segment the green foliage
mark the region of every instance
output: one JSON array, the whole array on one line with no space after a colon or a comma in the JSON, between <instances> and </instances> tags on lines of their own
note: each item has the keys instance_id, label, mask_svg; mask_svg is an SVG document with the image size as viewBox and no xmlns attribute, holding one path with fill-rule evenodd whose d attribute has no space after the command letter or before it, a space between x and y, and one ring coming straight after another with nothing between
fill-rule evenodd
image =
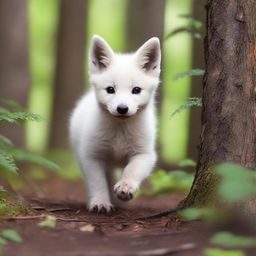
<instances>
[{"instance_id":1,"label":"green foliage","mask_svg":"<svg viewBox=\"0 0 256 256\"><path fill-rule=\"evenodd\" d=\"M4 238L9 240L13 242L20 243L22 242L22 238L21 237L15 230L7 229L8 230L4 230L0 233L3 238L4 236Z\"/></svg>"},{"instance_id":2,"label":"green foliage","mask_svg":"<svg viewBox=\"0 0 256 256\"><path fill-rule=\"evenodd\" d=\"M47 216L46 219L39 223L38 226L43 227L51 228L55 228L56 226L56 218L52 216Z\"/></svg>"},{"instance_id":3,"label":"green foliage","mask_svg":"<svg viewBox=\"0 0 256 256\"><path fill-rule=\"evenodd\" d=\"M194 220L203 218L210 219L211 219L214 214L216 213L214 209L208 208L196 208L190 207L192 208L187 208L183 210L180 212L181 216L188 220Z\"/></svg>"},{"instance_id":4,"label":"green foliage","mask_svg":"<svg viewBox=\"0 0 256 256\"><path fill-rule=\"evenodd\" d=\"M0 166L7 170L11 172L16 173L17 169L17 167L13 156L8 150L4 150L3 148L1 149L0 147Z\"/></svg>"},{"instance_id":5,"label":"green foliage","mask_svg":"<svg viewBox=\"0 0 256 256\"><path fill-rule=\"evenodd\" d=\"M21 107L20 105L13 101L9 100L3 100L2 98L1 102L5 104L3 105L7 105L7 107L0 107L0 124L3 123L9 123L22 125L24 122L29 121L41 121L42 119L39 115L29 112Z\"/></svg>"},{"instance_id":6,"label":"green foliage","mask_svg":"<svg viewBox=\"0 0 256 256\"><path fill-rule=\"evenodd\" d=\"M20 213L24 213L28 212L28 208L20 202L9 197L5 192L1 192L0 195L0 216L12 216Z\"/></svg>"},{"instance_id":7,"label":"green foliage","mask_svg":"<svg viewBox=\"0 0 256 256\"><path fill-rule=\"evenodd\" d=\"M201 107L202 105L202 99L200 98L194 97L190 97L192 98L188 98L186 103L178 107L171 115L171 117L172 117L178 113L179 113L184 110L188 109L188 108L196 106L197 107Z\"/></svg>"},{"instance_id":8,"label":"green foliage","mask_svg":"<svg viewBox=\"0 0 256 256\"><path fill-rule=\"evenodd\" d=\"M16 174L17 170L16 161L27 161L41 165L51 169L57 169L58 167L57 165L40 156L30 153L24 151L15 147L10 139L0 134L0 165L3 169ZM7 107L0 107L0 123L6 123L22 125L28 121L40 121L43 119L39 115L29 112L21 107L20 105L13 101L9 100L3 100L2 98L1 102Z\"/></svg>"},{"instance_id":9,"label":"green foliage","mask_svg":"<svg viewBox=\"0 0 256 256\"><path fill-rule=\"evenodd\" d=\"M195 167L196 166L196 162L194 160L190 159L185 159L183 160L179 163L180 168L181 167Z\"/></svg>"},{"instance_id":10,"label":"green foliage","mask_svg":"<svg viewBox=\"0 0 256 256\"><path fill-rule=\"evenodd\" d=\"M193 69L183 72L181 72L176 74L173 79L175 80L186 77L197 76L203 76L205 72L204 70L200 69Z\"/></svg>"},{"instance_id":11,"label":"green foliage","mask_svg":"<svg viewBox=\"0 0 256 256\"><path fill-rule=\"evenodd\" d=\"M204 252L204 256L246 256L244 252L236 250L227 250L229 251L225 250L216 248L207 248Z\"/></svg>"},{"instance_id":12,"label":"green foliage","mask_svg":"<svg viewBox=\"0 0 256 256\"><path fill-rule=\"evenodd\" d=\"M219 232L213 235L213 236L210 240L211 243L215 245L227 247L256 247L256 237L238 236L233 234L229 232L225 232Z\"/></svg>"},{"instance_id":13,"label":"green foliage","mask_svg":"<svg viewBox=\"0 0 256 256\"><path fill-rule=\"evenodd\" d=\"M229 163L225 163L223 164L217 165L214 169L215 172L221 176L221 178L218 189L218 193L221 198L231 203L243 200L247 198L256 192L256 173L240 166L235 164Z\"/></svg>"},{"instance_id":14,"label":"green foliage","mask_svg":"<svg viewBox=\"0 0 256 256\"><path fill-rule=\"evenodd\" d=\"M141 190L141 194L152 195L156 196L159 195L163 195L171 193L180 192L187 192L190 188L192 184L194 178L194 174L188 173L185 172L180 170L167 172L163 170L158 170L151 175L149 179L149 182L151 186L151 190Z\"/></svg>"},{"instance_id":15,"label":"green foliage","mask_svg":"<svg viewBox=\"0 0 256 256\"><path fill-rule=\"evenodd\" d=\"M192 34L194 38L199 39L201 39L201 35L200 30L203 24L202 22L193 18L192 16L188 15L180 15L181 18L183 18L187 19L188 23L188 25L187 26L183 26L178 28L167 34L166 38L164 39L168 39L178 34L183 32L187 32Z\"/></svg>"}]
</instances>

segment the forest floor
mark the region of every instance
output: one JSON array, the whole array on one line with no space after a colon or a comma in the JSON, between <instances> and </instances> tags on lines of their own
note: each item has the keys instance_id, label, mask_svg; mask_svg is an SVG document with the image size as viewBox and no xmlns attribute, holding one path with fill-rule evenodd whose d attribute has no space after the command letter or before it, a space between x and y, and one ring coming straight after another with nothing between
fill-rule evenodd
<instances>
[{"instance_id":1,"label":"forest floor","mask_svg":"<svg viewBox=\"0 0 256 256\"><path fill-rule=\"evenodd\" d=\"M123 208L118 209L112 214L108 216L88 212L85 204L85 195L82 182L62 179L58 176L54 176L49 179L26 187L21 190L20 195L34 209L25 214L21 214L12 218L7 219L0 221L1 229L15 229L21 236L24 242L20 243L8 243L3 249L2 255L5 256L160 256L164 255L191 256L203 256L205 248L212 248L208 241L212 233L209 229L204 227L202 223L198 221L190 222L185 221L175 214L159 218L147 220L137 220L137 218L171 208L175 208L177 204L185 195L180 194L158 197L141 196L134 199ZM56 217L57 223L55 228L41 227L37 225L49 215Z\"/></svg>"}]
</instances>

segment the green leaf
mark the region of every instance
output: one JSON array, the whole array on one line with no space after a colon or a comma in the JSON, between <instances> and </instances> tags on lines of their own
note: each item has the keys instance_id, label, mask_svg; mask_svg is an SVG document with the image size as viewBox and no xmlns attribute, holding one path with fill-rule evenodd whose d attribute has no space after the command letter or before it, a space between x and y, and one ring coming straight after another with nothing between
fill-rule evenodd
<instances>
[{"instance_id":1,"label":"green leaf","mask_svg":"<svg viewBox=\"0 0 256 256\"><path fill-rule=\"evenodd\" d=\"M11 241L18 243L22 242L22 238L21 237L15 230L7 229L8 230L3 230L1 233L1 235L5 238L10 240Z\"/></svg>"},{"instance_id":2,"label":"green leaf","mask_svg":"<svg viewBox=\"0 0 256 256\"><path fill-rule=\"evenodd\" d=\"M55 228L56 226L56 218L52 216L47 216L45 220L39 223L38 226L43 227L51 228Z\"/></svg>"},{"instance_id":3,"label":"green leaf","mask_svg":"<svg viewBox=\"0 0 256 256\"><path fill-rule=\"evenodd\" d=\"M256 247L256 237L238 236L233 234L229 232L227 232L223 231L225 232L219 232L213 235L213 236L210 240L211 243L215 245L229 247Z\"/></svg>"},{"instance_id":4,"label":"green leaf","mask_svg":"<svg viewBox=\"0 0 256 256\"><path fill-rule=\"evenodd\" d=\"M6 245L7 244L7 240L1 237L0 238L0 246ZM1 250L0 252L1 253ZM2 254L0 254L0 255L1 255Z\"/></svg>"},{"instance_id":5,"label":"green leaf","mask_svg":"<svg viewBox=\"0 0 256 256\"><path fill-rule=\"evenodd\" d=\"M21 105L16 102L12 100L6 99L1 98L0 101L6 105L12 110L10 111L24 111L24 109Z\"/></svg>"},{"instance_id":6,"label":"green leaf","mask_svg":"<svg viewBox=\"0 0 256 256\"><path fill-rule=\"evenodd\" d=\"M204 256L246 256L244 252L236 250L224 250L216 248L207 248L204 252Z\"/></svg>"},{"instance_id":7,"label":"green leaf","mask_svg":"<svg viewBox=\"0 0 256 256\"><path fill-rule=\"evenodd\" d=\"M59 166L51 161L50 161L43 157L29 152L27 152L17 148L11 148L9 149L15 160L20 161L26 161L40 165L53 170L59 170L60 168Z\"/></svg>"},{"instance_id":8,"label":"green leaf","mask_svg":"<svg viewBox=\"0 0 256 256\"><path fill-rule=\"evenodd\" d=\"M152 174L149 178L150 186L151 184L150 189L145 190L145 189L140 191L140 194L153 195L157 196L162 195L164 195L170 193L183 192L187 192L190 188L194 179L194 174L185 172L180 170L173 171L167 172L163 170L159 170L157 171L152 173Z\"/></svg>"},{"instance_id":9,"label":"green leaf","mask_svg":"<svg viewBox=\"0 0 256 256\"><path fill-rule=\"evenodd\" d=\"M203 76L205 72L204 70L200 69L193 69L183 72L178 73L174 76L173 80L176 80L180 78L195 76Z\"/></svg>"},{"instance_id":10,"label":"green leaf","mask_svg":"<svg viewBox=\"0 0 256 256\"><path fill-rule=\"evenodd\" d=\"M185 159L183 160L179 163L180 168L181 167L195 167L196 166L196 162L194 160L190 159Z\"/></svg>"},{"instance_id":11,"label":"green leaf","mask_svg":"<svg viewBox=\"0 0 256 256\"><path fill-rule=\"evenodd\" d=\"M13 145L11 140L8 138L2 135L0 135L0 146L3 145L12 146Z\"/></svg>"},{"instance_id":12,"label":"green leaf","mask_svg":"<svg viewBox=\"0 0 256 256\"><path fill-rule=\"evenodd\" d=\"M8 152L0 149L0 166L1 166L11 172L16 173L17 173L17 167L14 159L12 155Z\"/></svg>"},{"instance_id":13,"label":"green leaf","mask_svg":"<svg viewBox=\"0 0 256 256\"><path fill-rule=\"evenodd\" d=\"M221 198L230 202L235 202L240 201L245 199L252 194L256 192L256 177L255 172L252 171L235 164L229 163L223 163L214 167L214 171L221 176L221 180L218 189L218 193Z\"/></svg>"},{"instance_id":14,"label":"green leaf","mask_svg":"<svg viewBox=\"0 0 256 256\"><path fill-rule=\"evenodd\" d=\"M181 27L174 30L166 35L165 40L169 39L171 37L175 36L175 35L183 32L187 32L192 34L193 35L196 33L199 33L194 31L196 30L194 30L194 29L187 26L185 27Z\"/></svg>"},{"instance_id":15,"label":"green leaf","mask_svg":"<svg viewBox=\"0 0 256 256\"><path fill-rule=\"evenodd\" d=\"M198 106L196 107L201 107L202 105L202 100L203 99L194 97L192 98L188 98L186 103L182 105L181 105L171 114L171 118L172 117L178 113L191 107Z\"/></svg>"},{"instance_id":16,"label":"green leaf","mask_svg":"<svg viewBox=\"0 0 256 256\"><path fill-rule=\"evenodd\" d=\"M0 111L0 124L1 122L5 123L22 124L27 121L42 121L42 119L39 115L25 111L21 112L6 112Z\"/></svg>"},{"instance_id":17,"label":"green leaf","mask_svg":"<svg viewBox=\"0 0 256 256\"><path fill-rule=\"evenodd\" d=\"M192 208L187 208L183 210L180 212L181 216L188 220L194 220L202 218L211 218L215 211L211 208L196 208L190 207Z\"/></svg>"},{"instance_id":18,"label":"green leaf","mask_svg":"<svg viewBox=\"0 0 256 256\"><path fill-rule=\"evenodd\" d=\"M199 33L195 33L193 34L194 38L199 39L203 38L201 37L203 36Z\"/></svg>"}]
</instances>

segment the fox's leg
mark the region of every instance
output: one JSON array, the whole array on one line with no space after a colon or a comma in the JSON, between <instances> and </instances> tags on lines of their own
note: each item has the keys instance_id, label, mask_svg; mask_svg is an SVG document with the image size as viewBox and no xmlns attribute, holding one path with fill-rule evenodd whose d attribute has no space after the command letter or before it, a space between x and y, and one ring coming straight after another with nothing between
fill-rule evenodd
<instances>
[{"instance_id":1,"label":"fox's leg","mask_svg":"<svg viewBox=\"0 0 256 256\"><path fill-rule=\"evenodd\" d=\"M139 186L142 181L149 175L153 168L156 161L156 156L155 151L151 153L143 154L139 154L132 157L128 164L124 169L123 174L121 180L116 183L114 187L114 191L119 200L127 201L133 198L135 192Z\"/></svg>"},{"instance_id":2,"label":"fox's leg","mask_svg":"<svg viewBox=\"0 0 256 256\"><path fill-rule=\"evenodd\" d=\"M104 163L95 159L92 159L88 157L86 159L85 157L81 163L80 161L82 170L85 176L87 190L88 196L88 206L90 211L96 211L94 212L104 213L108 212L112 210L112 205L110 199L108 187L106 178L105 167Z\"/></svg>"}]
</instances>

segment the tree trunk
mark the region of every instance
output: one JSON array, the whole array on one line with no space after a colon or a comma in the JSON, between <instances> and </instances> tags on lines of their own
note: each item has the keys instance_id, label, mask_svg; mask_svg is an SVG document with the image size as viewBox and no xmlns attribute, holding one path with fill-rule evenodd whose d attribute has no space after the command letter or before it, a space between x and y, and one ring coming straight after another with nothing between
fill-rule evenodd
<instances>
[{"instance_id":1,"label":"tree trunk","mask_svg":"<svg viewBox=\"0 0 256 256\"><path fill-rule=\"evenodd\" d=\"M186 199L180 204L184 206L201 205L211 202L209 201L214 198L217 177L211 172L211 167L216 164L224 162L231 162L236 163L248 168L255 169L256 165L256 109L255 96L256 74L256 24L255 20L256 6L255 0L249 0L245 1L241 0L212 0L208 2L207 11L208 15L207 28L208 30L205 42L206 58L206 72L203 83L203 100L202 123L201 142L196 176L190 192Z\"/></svg>"},{"instance_id":2,"label":"tree trunk","mask_svg":"<svg viewBox=\"0 0 256 256\"><path fill-rule=\"evenodd\" d=\"M129 51L134 51L145 42L145 41L154 36L158 37L162 42L164 33L164 18L165 4L165 0L129 0L128 3L127 16L127 20L126 22L127 26L126 48Z\"/></svg>"},{"instance_id":3,"label":"tree trunk","mask_svg":"<svg viewBox=\"0 0 256 256\"><path fill-rule=\"evenodd\" d=\"M198 158L198 147L200 142L201 120L201 108L194 107L190 109L189 122L189 134L187 150L187 157L197 161ZM193 48L192 67L195 68L205 69L203 39L196 39L196 37L193 41ZM195 19L200 21L204 23L206 15L206 12L205 8L206 0L193 0L193 11L192 15ZM202 78L200 77L196 76L191 78L192 80L190 93L190 97L202 97L202 90L203 92L202 83ZM200 31L203 37L205 35L205 26Z\"/></svg>"},{"instance_id":4,"label":"tree trunk","mask_svg":"<svg viewBox=\"0 0 256 256\"><path fill-rule=\"evenodd\" d=\"M27 105L29 86L29 74L28 51L28 21L27 0L0 0L0 51L1 55L0 60L0 98L15 100L25 108ZM8 124L6 125L1 125L0 133L8 137L18 146L24 146L24 128Z\"/></svg>"},{"instance_id":5,"label":"tree trunk","mask_svg":"<svg viewBox=\"0 0 256 256\"><path fill-rule=\"evenodd\" d=\"M52 120L51 125L49 147L51 149L65 149L68 145L67 132L69 115L75 103L84 90L85 76L84 69L85 47L87 31L86 21L88 4L87 0L78 0L74 2L69 0L60 0L60 15L57 48L57 57L56 72L54 92Z\"/></svg>"}]
</instances>

